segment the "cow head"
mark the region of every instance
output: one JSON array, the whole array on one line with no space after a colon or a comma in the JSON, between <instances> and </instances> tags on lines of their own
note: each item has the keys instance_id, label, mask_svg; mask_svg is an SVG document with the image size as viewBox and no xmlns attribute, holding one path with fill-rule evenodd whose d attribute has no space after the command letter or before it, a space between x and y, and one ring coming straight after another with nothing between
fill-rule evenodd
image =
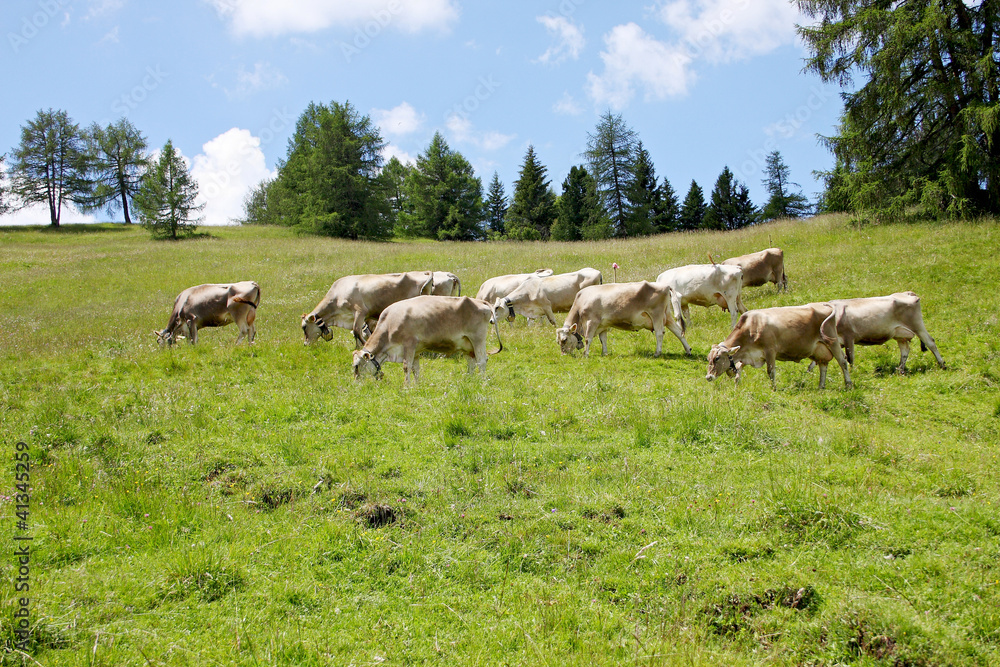
<instances>
[{"instance_id":1,"label":"cow head","mask_svg":"<svg viewBox=\"0 0 1000 667\"><path fill-rule=\"evenodd\" d=\"M172 346L175 341L175 337L172 331L168 328L161 331L154 330L153 333L156 337L158 343L161 347L165 345L168 346Z\"/></svg>"},{"instance_id":2,"label":"cow head","mask_svg":"<svg viewBox=\"0 0 1000 667\"><path fill-rule=\"evenodd\" d=\"M301 325L305 338L305 344L309 344L315 341L320 337L327 341L331 340L333 334L323 319L318 317L314 314L304 315L301 321Z\"/></svg>"},{"instance_id":3,"label":"cow head","mask_svg":"<svg viewBox=\"0 0 1000 667\"><path fill-rule=\"evenodd\" d=\"M370 351L362 349L353 351L353 361L352 365L355 378L360 379L365 376L369 376L373 377L377 380L383 378L383 373L381 369L381 365Z\"/></svg>"},{"instance_id":4,"label":"cow head","mask_svg":"<svg viewBox=\"0 0 1000 667\"><path fill-rule=\"evenodd\" d=\"M557 344L558 342L562 354L572 354L575 350L584 348L584 342L583 338L578 332L578 325L575 323L568 327L561 327L556 330Z\"/></svg>"},{"instance_id":5,"label":"cow head","mask_svg":"<svg viewBox=\"0 0 1000 667\"><path fill-rule=\"evenodd\" d=\"M711 381L720 376L724 373L729 376L738 378L742 363L734 360L734 355L739 351L740 345L730 349L721 343L713 346L708 356L708 372L706 376L706 380Z\"/></svg>"},{"instance_id":6,"label":"cow head","mask_svg":"<svg viewBox=\"0 0 1000 667\"><path fill-rule=\"evenodd\" d=\"M497 320L506 319L512 323L515 319L515 312L509 300L505 298L497 298L493 307L494 312L494 316Z\"/></svg>"}]
</instances>

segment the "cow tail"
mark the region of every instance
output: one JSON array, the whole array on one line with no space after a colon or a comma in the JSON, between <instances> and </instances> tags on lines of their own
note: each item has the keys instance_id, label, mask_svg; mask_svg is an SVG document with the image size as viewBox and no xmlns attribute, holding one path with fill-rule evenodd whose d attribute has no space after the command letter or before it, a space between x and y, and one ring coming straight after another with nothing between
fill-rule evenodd
<instances>
[{"instance_id":1,"label":"cow tail","mask_svg":"<svg viewBox=\"0 0 1000 667\"><path fill-rule=\"evenodd\" d=\"M837 313L837 308L832 306L830 315L825 318L821 324L820 329L820 335L822 342L828 345L835 345L839 346L839 341L836 327ZM828 326L832 326L833 330L832 335L827 331Z\"/></svg>"},{"instance_id":2,"label":"cow tail","mask_svg":"<svg viewBox=\"0 0 1000 667\"><path fill-rule=\"evenodd\" d=\"M458 292L457 296L461 296L461 282L456 275L456 282L458 290Z\"/></svg>"},{"instance_id":3,"label":"cow tail","mask_svg":"<svg viewBox=\"0 0 1000 667\"><path fill-rule=\"evenodd\" d=\"M490 319L490 323L493 324L497 339L499 344L499 348L494 351L488 352L488 356L489 355L497 354L503 350L503 346L502 341L500 337L498 323L494 312Z\"/></svg>"},{"instance_id":4,"label":"cow tail","mask_svg":"<svg viewBox=\"0 0 1000 667\"><path fill-rule=\"evenodd\" d=\"M686 323L683 317L680 295L672 288L670 288L670 295L671 307L675 321L680 322L682 333L686 333Z\"/></svg>"},{"instance_id":5,"label":"cow tail","mask_svg":"<svg viewBox=\"0 0 1000 667\"><path fill-rule=\"evenodd\" d=\"M707 253L707 254L710 261L712 265L716 265L716 263L712 256L710 252Z\"/></svg>"}]
</instances>

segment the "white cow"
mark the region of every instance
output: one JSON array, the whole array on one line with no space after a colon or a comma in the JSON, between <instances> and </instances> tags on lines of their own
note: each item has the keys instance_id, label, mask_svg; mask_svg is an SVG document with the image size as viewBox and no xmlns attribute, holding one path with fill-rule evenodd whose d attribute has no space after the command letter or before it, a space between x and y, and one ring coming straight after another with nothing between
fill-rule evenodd
<instances>
[{"instance_id":1,"label":"white cow","mask_svg":"<svg viewBox=\"0 0 1000 667\"><path fill-rule=\"evenodd\" d=\"M544 316L555 326L554 312L568 312L571 308L578 292L585 287L602 284L603 280L601 272L592 268L585 268L574 272L527 280L503 298L498 297L494 303L494 312L498 320L505 318L512 323L518 313L531 320Z\"/></svg>"},{"instance_id":2,"label":"white cow","mask_svg":"<svg viewBox=\"0 0 1000 667\"><path fill-rule=\"evenodd\" d=\"M678 267L666 270L657 277L656 282L668 285L673 291L672 299L675 318L681 321L682 330L686 330L687 323L690 319L689 304L707 307L717 305L731 314L731 326L735 327L739 314L748 311L741 299L743 273L739 267L716 264L703 264Z\"/></svg>"},{"instance_id":3,"label":"white cow","mask_svg":"<svg viewBox=\"0 0 1000 667\"><path fill-rule=\"evenodd\" d=\"M441 271L435 271L433 274L433 290L431 294L441 296L461 296L461 284L459 279L454 273Z\"/></svg>"},{"instance_id":4,"label":"white cow","mask_svg":"<svg viewBox=\"0 0 1000 667\"><path fill-rule=\"evenodd\" d=\"M161 331L153 331L161 345L172 345L179 333L186 331L190 344L196 343L198 328L225 326L236 321L239 328L237 343L246 338L251 344L255 338L255 318L261 295L259 286L253 280L229 284L204 284L184 289L176 299L167 327Z\"/></svg>"},{"instance_id":5,"label":"white cow","mask_svg":"<svg viewBox=\"0 0 1000 667\"><path fill-rule=\"evenodd\" d=\"M553 275L552 269L539 269L531 273L516 274L497 276L486 280L481 286L477 294L476 298L490 303L494 302L496 298L505 296L518 287L527 280L534 278L545 277Z\"/></svg>"}]
</instances>

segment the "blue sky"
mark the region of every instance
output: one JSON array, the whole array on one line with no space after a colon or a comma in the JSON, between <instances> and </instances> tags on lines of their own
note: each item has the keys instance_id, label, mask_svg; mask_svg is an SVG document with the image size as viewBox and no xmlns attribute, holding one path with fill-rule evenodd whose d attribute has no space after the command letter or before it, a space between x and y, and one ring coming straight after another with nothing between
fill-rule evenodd
<instances>
[{"instance_id":1,"label":"blue sky","mask_svg":"<svg viewBox=\"0 0 1000 667\"><path fill-rule=\"evenodd\" d=\"M831 167L832 157L818 143L816 134L830 134L842 108L838 90L801 71L805 53L795 35L795 23L805 21L787 0L662 0L653 3L556 0L550 2L439 0L179 0L168 4L125 0L6 0L2 6L0 152L9 152L18 144L21 126L41 108L64 109L81 126L128 117L157 149L169 139L188 158L205 202L205 223L222 224L240 213L243 196L252 185L272 174L300 113L309 102L348 101L375 120L389 144L387 152L406 160L421 154L436 130L472 163L486 188L495 170L510 194L528 144L533 144L557 192L572 165L581 164L588 135L606 110L621 113L649 150L659 177L666 176L682 198L694 178L708 194L725 165L747 184L756 203L765 201L761 169L767 152L778 149L809 197L821 189L811 172ZM47 223L44 212L28 211L0 218L0 224ZM66 221L94 218L68 213Z\"/></svg>"}]
</instances>

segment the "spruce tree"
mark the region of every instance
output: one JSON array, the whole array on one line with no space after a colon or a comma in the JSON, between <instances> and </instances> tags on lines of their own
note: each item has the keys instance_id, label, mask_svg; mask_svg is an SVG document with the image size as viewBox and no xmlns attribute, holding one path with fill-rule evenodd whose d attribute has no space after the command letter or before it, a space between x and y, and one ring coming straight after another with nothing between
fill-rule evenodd
<instances>
[{"instance_id":1,"label":"spruce tree","mask_svg":"<svg viewBox=\"0 0 1000 667\"><path fill-rule=\"evenodd\" d=\"M706 211L706 204L702 188L697 184L695 180L692 180L689 190L682 204L678 218L678 229L686 231L698 229L702 227Z\"/></svg>"},{"instance_id":2,"label":"spruce tree","mask_svg":"<svg viewBox=\"0 0 1000 667\"><path fill-rule=\"evenodd\" d=\"M720 230L730 230L739 229L755 223L757 218L757 212L749 197L749 191L745 185L736 180L730 169L726 166L718 178L711 194L711 200L705 215L702 228Z\"/></svg>"},{"instance_id":3,"label":"spruce tree","mask_svg":"<svg viewBox=\"0 0 1000 667\"><path fill-rule=\"evenodd\" d=\"M126 225L131 224L131 205L140 188L142 177L149 168L148 145L146 138L127 118L121 118L118 122L102 127L95 122L84 135L86 156L85 164L86 192L80 200L83 209L88 211L105 210L111 215L121 211Z\"/></svg>"},{"instance_id":4,"label":"spruce tree","mask_svg":"<svg viewBox=\"0 0 1000 667\"><path fill-rule=\"evenodd\" d=\"M633 179L633 170L638 134L626 124L620 114L616 115L608 111L600 118L594 134L588 133L587 149L584 154L588 160L589 170L595 179L602 204L613 226L616 236L627 236L627 227L628 209L626 193Z\"/></svg>"},{"instance_id":5,"label":"spruce tree","mask_svg":"<svg viewBox=\"0 0 1000 667\"><path fill-rule=\"evenodd\" d=\"M85 191L85 180L83 176L86 166L80 129L69 117L66 111L50 109L38 111L35 117L22 127L20 144L14 150L11 168L11 191L22 205L43 204L48 207L51 226L58 228L60 224L62 207L66 203L79 199Z\"/></svg>"},{"instance_id":6,"label":"spruce tree","mask_svg":"<svg viewBox=\"0 0 1000 667\"><path fill-rule=\"evenodd\" d=\"M154 238L176 239L193 234L200 219L192 216L205 206L197 205L198 189L197 183L191 176L184 159L168 139L161 152L159 158L145 174L135 199L140 219L151 232Z\"/></svg>"},{"instance_id":7,"label":"spruce tree","mask_svg":"<svg viewBox=\"0 0 1000 667\"><path fill-rule=\"evenodd\" d=\"M7 189L6 176L6 171L3 166L6 156L0 153L0 215L7 213L10 209L9 197Z\"/></svg>"},{"instance_id":8,"label":"spruce tree","mask_svg":"<svg viewBox=\"0 0 1000 667\"><path fill-rule=\"evenodd\" d=\"M414 211L407 192L407 180L414 170L412 165L402 163L397 157L393 155L382 169L381 175L393 221L394 236L409 237L417 235L414 226Z\"/></svg>"},{"instance_id":9,"label":"spruce tree","mask_svg":"<svg viewBox=\"0 0 1000 667\"><path fill-rule=\"evenodd\" d=\"M508 203L504 185L500 180L496 170L489 185L487 197L485 203L487 229L494 238L500 238L504 233L504 222L508 207Z\"/></svg>"},{"instance_id":10,"label":"spruce tree","mask_svg":"<svg viewBox=\"0 0 1000 667\"><path fill-rule=\"evenodd\" d=\"M778 150L769 153L766 159L766 177L762 182L769 193L770 197L761 214L762 220L771 220L779 218L799 218L807 215L812 211L808 200L800 191L796 192L791 189L802 187L790 180L790 169L784 162Z\"/></svg>"},{"instance_id":11,"label":"spruce tree","mask_svg":"<svg viewBox=\"0 0 1000 667\"><path fill-rule=\"evenodd\" d=\"M550 235L550 229L556 217L555 196L546 178L547 170L537 159L533 147L529 144L514 190L511 203L508 209L505 224L506 233L509 238L517 240L547 240Z\"/></svg>"},{"instance_id":12,"label":"spruce tree","mask_svg":"<svg viewBox=\"0 0 1000 667\"><path fill-rule=\"evenodd\" d=\"M418 156L416 167L407 179L407 193L417 221L415 226L421 235L442 240L479 240L486 237L482 226L484 215L481 180L475 176L471 165L462 154L452 150L440 133L436 132L425 152Z\"/></svg>"},{"instance_id":13,"label":"spruce tree","mask_svg":"<svg viewBox=\"0 0 1000 667\"><path fill-rule=\"evenodd\" d=\"M654 225L655 233L662 233L675 231L678 227L678 220L680 212L680 205L677 195L668 179L665 176L659 187L658 206L654 213Z\"/></svg>"},{"instance_id":14,"label":"spruce tree","mask_svg":"<svg viewBox=\"0 0 1000 667\"><path fill-rule=\"evenodd\" d=\"M552 225L551 238L558 241L577 241L586 238L607 238L608 231L606 223L601 230L597 229L604 216L596 194L596 182L583 166L573 166L562 185L562 193L558 200L556 222Z\"/></svg>"},{"instance_id":15,"label":"spruce tree","mask_svg":"<svg viewBox=\"0 0 1000 667\"><path fill-rule=\"evenodd\" d=\"M657 223L656 217L662 208L661 193L657 185L657 180L652 162L648 152L640 140L636 146L632 180L626 190L627 212L624 237L644 236L652 234L656 231Z\"/></svg>"}]
</instances>

